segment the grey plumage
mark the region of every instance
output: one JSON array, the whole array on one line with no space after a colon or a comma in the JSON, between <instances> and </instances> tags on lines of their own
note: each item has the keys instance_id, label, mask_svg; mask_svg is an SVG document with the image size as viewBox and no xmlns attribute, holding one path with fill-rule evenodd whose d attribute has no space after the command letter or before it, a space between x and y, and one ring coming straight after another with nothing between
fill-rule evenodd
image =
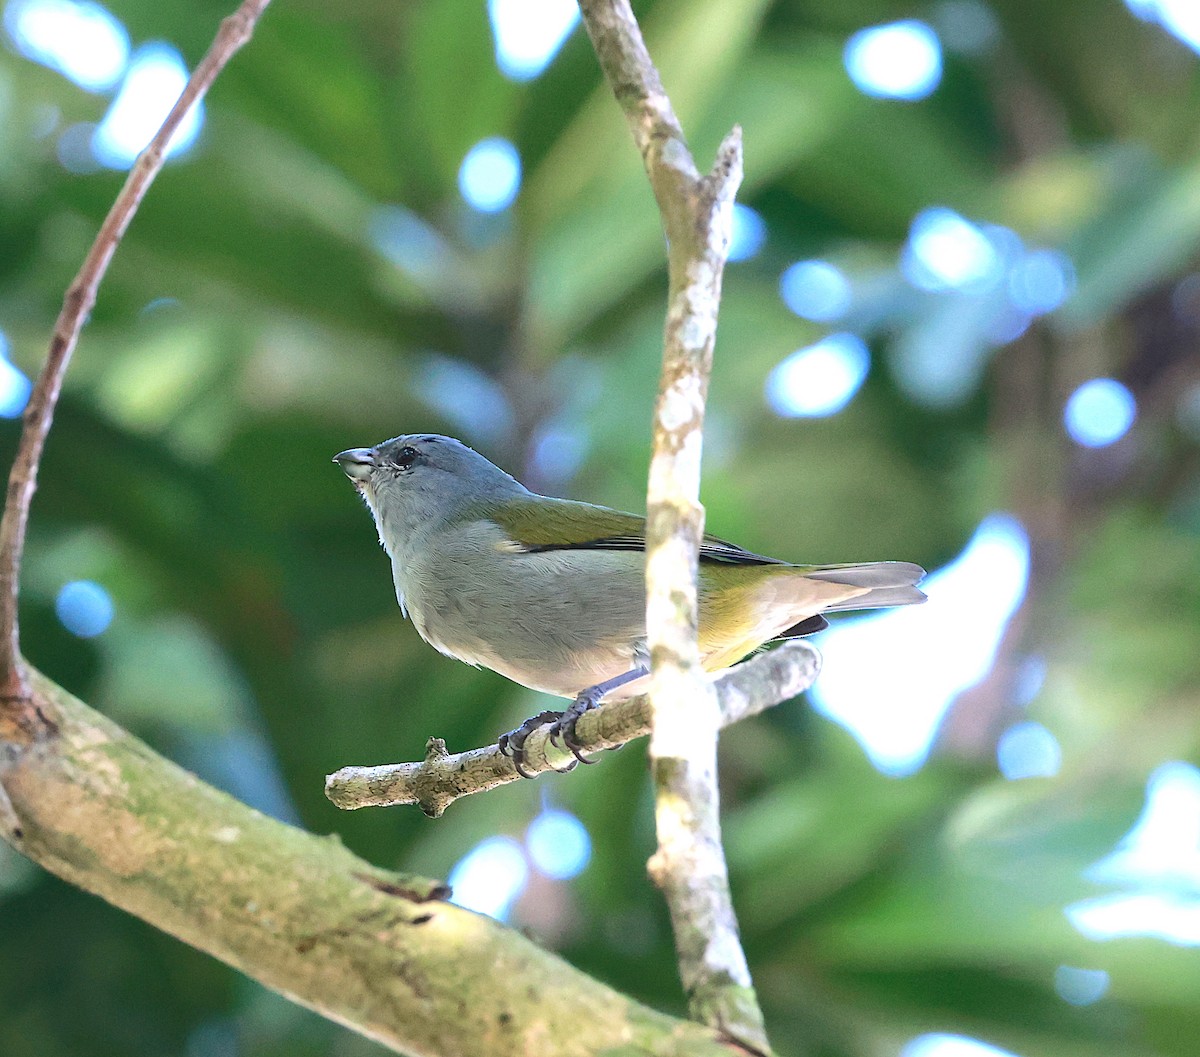
<instances>
[{"instance_id":1,"label":"grey plumage","mask_svg":"<svg viewBox=\"0 0 1200 1057\"><path fill-rule=\"evenodd\" d=\"M398 437L369 449L351 449L335 457L365 497L391 561L397 597L423 639L447 655L492 669L526 686L565 698L644 665L644 518L611 509L536 495L476 452L452 438L417 433ZM915 603L925 598L915 585L924 572L912 563L891 562L836 566L798 566L753 553L713 537L706 537L700 569L700 647L705 666L714 669L732 664L769 639L818 628L820 612ZM614 689L609 697L627 697L642 691L635 682Z\"/></svg>"}]
</instances>

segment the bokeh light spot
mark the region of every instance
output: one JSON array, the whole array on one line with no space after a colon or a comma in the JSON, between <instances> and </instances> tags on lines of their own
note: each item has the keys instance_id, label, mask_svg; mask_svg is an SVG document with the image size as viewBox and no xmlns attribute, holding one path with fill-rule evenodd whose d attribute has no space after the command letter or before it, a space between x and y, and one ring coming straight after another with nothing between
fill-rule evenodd
<instances>
[{"instance_id":1,"label":"bokeh light spot","mask_svg":"<svg viewBox=\"0 0 1200 1057\"><path fill-rule=\"evenodd\" d=\"M1131 936L1151 936L1179 945L1200 946L1200 770L1188 763L1173 760L1158 767L1148 778L1145 807L1137 822L1112 853L1086 870L1085 877L1093 883L1118 885L1123 891L1072 904L1064 911L1075 928L1090 939L1103 940Z\"/></svg>"},{"instance_id":2,"label":"bokeh light spot","mask_svg":"<svg viewBox=\"0 0 1200 1057\"><path fill-rule=\"evenodd\" d=\"M864 93L873 97L912 100L924 99L938 86L942 73L942 52L937 34L925 23L915 20L906 20L862 29L849 38L844 51L844 65L854 84Z\"/></svg>"},{"instance_id":3,"label":"bokeh light spot","mask_svg":"<svg viewBox=\"0 0 1200 1057\"><path fill-rule=\"evenodd\" d=\"M936 30L946 49L968 55L983 54L990 50L1000 37L1000 29L996 16L982 0L942 0L933 11Z\"/></svg>"},{"instance_id":4,"label":"bokeh light spot","mask_svg":"<svg viewBox=\"0 0 1200 1057\"><path fill-rule=\"evenodd\" d=\"M940 1033L934 1033L921 1036L909 1042L901 1051L900 1057L1016 1057L1010 1052L969 1037Z\"/></svg>"},{"instance_id":5,"label":"bokeh light spot","mask_svg":"<svg viewBox=\"0 0 1200 1057\"><path fill-rule=\"evenodd\" d=\"M794 263L783 272L780 278L780 295L789 309L802 318L822 322L832 321L841 318L850 307L852 298L850 283L840 269L828 262L821 260L805 260Z\"/></svg>"},{"instance_id":6,"label":"bokeh light spot","mask_svg":"<svg viewBox=\"0 0 1200 1057\"><path fill-rule=\"evenodd\" d=\"M1161 26L1194 51L1200 54L1200 5L1194 0L1126 0L1126 6L1138 17L1144 20L1158 22Z\"/></svg>"},{"instance_id":7,"label":"bokeh light spot","mask_svg":"<svg viewBox=\"0 0 1200 1057\"><path fill-rule=\"evenodd\" d=\"M984 230L948 208L934 207L923 211L914 218L902 257L902 269L909 281L919 288L932 291L951 290L976 290L985 288L1000 277L1003 263L995 245Z\"/></svg>"},{"instance_id":8,"label":"bokeh light spot","mask_svg":"<svg viewBox=\"0 0 1200 1057\"><path fill-rule=\"evenodd\" d=\"M863 340L850 333L838 333L791 354L773 369L767 379L766 394L769 405L778 414L785 417L821 417L835 414L847 405L862 385L870 369L870 354Z\"/></svg>"},{"instance_id":9,"label":"bokeh light spot","mask_svg":"<svg viewBox=\"0 0 1200 1057\"><path fill-rule=\"evenodd\" d=\"M513 410L503 387L478 367L464 360L437 354L428 354L409 380L413 390L423 402L443 415L469 440L491 444L499 444L510 435L515 423Z\"/></svg>"},{"instance_id":10,"label":"bokeh light spot","mask_svg":"<svg viewBox=\"0 0 1200 1057\"><path fill-rule=\"evenodd\" d=\"M579 424L564 418L550 421L538 429L531 445L531 460L540 479L548 483L562 484L570 480L582 466L588 451L588 437Z\"/></svg>"},{"instance_id":11,"label":"bokeh light spot","mask_svg":"<svg viewBox=\"0 0 1200 1057\"><path fill-rule=\"evenodd\" d=\"M97 126L90 122L78 122L69 125L60 132L55 148L57 159L66 171L78 175L83 175L97 172L101 167L94 154L93 141Z\"/></svg>"},{"instance_id":12,"label":"bokeh light spot","mask_svg":"<svg viewBox=\"0 0 1200 1057\"><path fill-rule=\"evenodd\" d=\"M737 202L733 208L733 218L731 238L728 254L729 261L736 262L752 258L760 252L767 240L767 229L765 221L759 213L750 207Z\"/></svg>"},{"instance_id":13,"label":"bokeh light spot","mask_svg":"<svg viewBox=\"0 0 1200 1057\"><path fill-rule=\"evenodd\" d=\"M1054 976L1055 989L1059 996L1070 1005L1079 1006L1091 1005L1098 1001L1107 993L1110 983L1110 977L1106 971L1080 968L1064 965L1060 965L1056 970Z\"/></svg>"},{"instance_id":14,"label":"bokeh light spot","mask_svg":"<svg viewBox=\"0 0 1200 1057\"><path fill-rule=\"evenodd\" d=\"M997 745L997 761L1001 773L1007 780L1016 780L1038 777L1052 777L1058 773L1061 766L1061 747L1052 733L1042 725L1034 722L1024 722L1013 726L1003 733Z\"/></svg>"},{"instance_id":15,"label":"bokeh light spot","mask_svg":"<svg viewBox=\"0 0 1200 1057\"><path fill-rule=\"evenodd\" d=\"M1010 269L1008 279L1008 291L1011 302L1019 311L1033 315L1042 315L1053 311L1064 303L1074 287L1075 272L1070 259L1063 253L1053 250L1042 249L1030 251L1022 256Z\"/></svg>"},{"instance_id":16,"label":"bokeh light spot","mask_svg":"<svg viewBox=\"0 0 1200 1057\"><path fill-rule=\"evenodd\" d=\"M415 213L401 206L385 205L374 209L368 219L368 237L378 252L397 267L401 268L419 282L435 283L445 276L449 263L449 251L440 233Z\"/></svg>"},{"instance_id":17,"label":"bokeh light spot","mask_svg":"<svg viewBox=\"0 0 1200 1057\"><path fill-rule=\"evenodd\" d=\"M188 71L179 52L167 43L152 43L140 47L135 53L121 87L93 137L91 146L97 160L107 168L127 169L155 135L182 92L188 80ZM168 156L176 156L190 147L198 135L203 122L203 105L195 104L168 143Z\"/></svg>"},{"instance_id":18,"label":"bokeh light spot","mask_svg":"<svg viewBox=\"0 0 1200 1057\"><path fill-rule=\"evenodd\" d=\"M572 814L560 809L545 809L533 821L526 832L526 845L531 860L540 872L553 879L565 880L578 876L586 867L591 857L591 843L589 835L582 822Z\"/></svg>"},{"instance_id":19,"label":"bokeh light spot","mask_svg":"<svg viewBox=\"0 0 1200 1057\"><path fill-rule=\"evenodd\" d=\"M62 624L73 634L82 638L90 638L100 635L109 627L114 615L114 606L109 594L99 585L91 581L74 581L66 584L60 589L55 602L55 611Z\"/></svg>"},{"instance_id":20,"label":"bokeh light spot","mask_svg":"<svg viewBox=\"0 0 1200 1057\"><path fill-rule=\"evenodd\" d=\"M945 713L960 692L978 683L990 670L1004 630L1024 595L1029 571L1029 540L1021 522L1005 514L993 514L982 522L960 555L952 563L928 575L922 585L929 602L840 621L817 638L825 659L821 677L811 692L815 708L851 731L879 770L892 775L912 774L924 763Z\"/></svg>"},{"instance_id":21,"label":"bokeh light spot","mask_svg":"<svg viewBox=\"0 0 1200 1057\"><path fill-rule=\"evenodd\" d=\"M517 150L509 141L500 137L490 137L474 145L468 152L459 168L458 181L460 192L467 203L481 212L488 213L498 212L508 207L516 198L521 182L521 164Z\"/></svg>"},{"instance_id":22,"label":"bokeh light spot","mask_svg":"<svg viewBox=\"0 0 1200 1057\"><path fill-rule=\"evenodd\" d=\"M525 888L529 871L524 852L520 844L510 837L497 836L484 839L455 865L448 878L452 891L451 902L468 909L505 921L513 904Z\"/></svg>"},{"instance_id":23,"label":"bokeh light spot","mask_svg":"<svg viewBox=\"0 0 1200 1057\"><path fill-rule=\"evenodd\" d=\"M1093 448L1106 446L1115 442L1127 433L1135 421L1137 410L1135 398L1127 387L1112 378L1097 378L1081 384L1067 400L1064 411L1064 425L1069 436L1080 445Z\"/></svg>"},{"instance_id":24,"label":"bokeh light spot","mask_svg":"<svg viewBox=\"0 0 1200 1057\"><path fill-rule=\"evenodd\" d=\"M32 386L30 380L8 360L9 348L6 336L0 331L0 418L15 418L21 415L28 401Z\"/></svg>"},{"instance_id":25,"label":"bokeh light spot","mask_svg":"<svg viewBox=\"0 0 1200 1057\"><path fill-rule=\"evenodd\" d=\"M90 91L101 91L111 88L124 73L129 57L130 44L128 35L122 23L98 3L69 0L10 0L4 11L5 28L18 50L27 57L60 73L78 85Z\"/></svg>"},{"instance_id":26,"label":"bokeh light spot","mask_svg":"<svg viewBox=\"0 0 1200 1057\"><path fill-rule=\"evenodd\" d=\"M579 21L579 9L576 0L489 0L488 9L494 39L497 65L506 76L515 81L526 81L538 76L550 63Z\"/></svg>"}]
</instances>

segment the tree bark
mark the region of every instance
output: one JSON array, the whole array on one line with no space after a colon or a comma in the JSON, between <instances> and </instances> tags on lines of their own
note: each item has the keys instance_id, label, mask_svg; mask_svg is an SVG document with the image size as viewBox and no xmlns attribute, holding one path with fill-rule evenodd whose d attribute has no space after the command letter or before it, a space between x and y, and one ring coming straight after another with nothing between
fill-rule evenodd
<instances>
[{"instance_id":1,"label":"tree bark","mask_svg":"<svg viewBox=\"0 0 1200 1057\"><path fill-rule=\"evenodd\" d=\"M0 776L21 826L11 844L48 870L246 973L289 998L403 1053L443 1057L637 1057L727 1057L737 1051L710 1029L652 1011L576 970L511 929L446 902L447 888L439 882L379 870L347 851L336 837L317 837L260 814L171 763L30 668L34 727L0 730L6 751L0 759Z\"/></svg>"}]
</instances>

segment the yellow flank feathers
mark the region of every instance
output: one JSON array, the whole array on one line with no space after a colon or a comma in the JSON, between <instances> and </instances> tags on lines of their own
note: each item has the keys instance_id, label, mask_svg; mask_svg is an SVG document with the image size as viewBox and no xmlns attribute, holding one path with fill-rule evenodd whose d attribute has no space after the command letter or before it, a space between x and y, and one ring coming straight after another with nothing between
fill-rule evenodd
<instances>
[{"instance_id":1,"label":"yellow flank feathers","mask_svg":"<svg viewBox=\"0 0 1200 1057\"><path fill-rule=\"evenodd\" d=\"M698 644L704 669L714 671L729 667L796 624L833 605L868 593L870 589L808 578L805 568L785 565L742 566L705 563L700 566Z\"/></svg>"}]
</instances>

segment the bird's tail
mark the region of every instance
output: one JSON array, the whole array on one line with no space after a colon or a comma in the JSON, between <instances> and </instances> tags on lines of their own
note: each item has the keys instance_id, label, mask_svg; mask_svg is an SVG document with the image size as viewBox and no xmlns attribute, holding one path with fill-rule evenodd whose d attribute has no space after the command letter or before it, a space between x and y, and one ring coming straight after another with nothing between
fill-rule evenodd
<instances>
[{"instance_id":1,"label":"bird's tail","mask_svg":"<svg viewBox=\"0 0 1200 1057\"><path fill-rule=\"evenodd\" d=\"M825 607L825 612L879 608L923 603L927 596L915 586L925 576L925 570L916 564L907 562L886 561L869 563L821 566L805 569L805 576L810 579L866 589L863 593Z\"/></svg>"}]
</instances>

